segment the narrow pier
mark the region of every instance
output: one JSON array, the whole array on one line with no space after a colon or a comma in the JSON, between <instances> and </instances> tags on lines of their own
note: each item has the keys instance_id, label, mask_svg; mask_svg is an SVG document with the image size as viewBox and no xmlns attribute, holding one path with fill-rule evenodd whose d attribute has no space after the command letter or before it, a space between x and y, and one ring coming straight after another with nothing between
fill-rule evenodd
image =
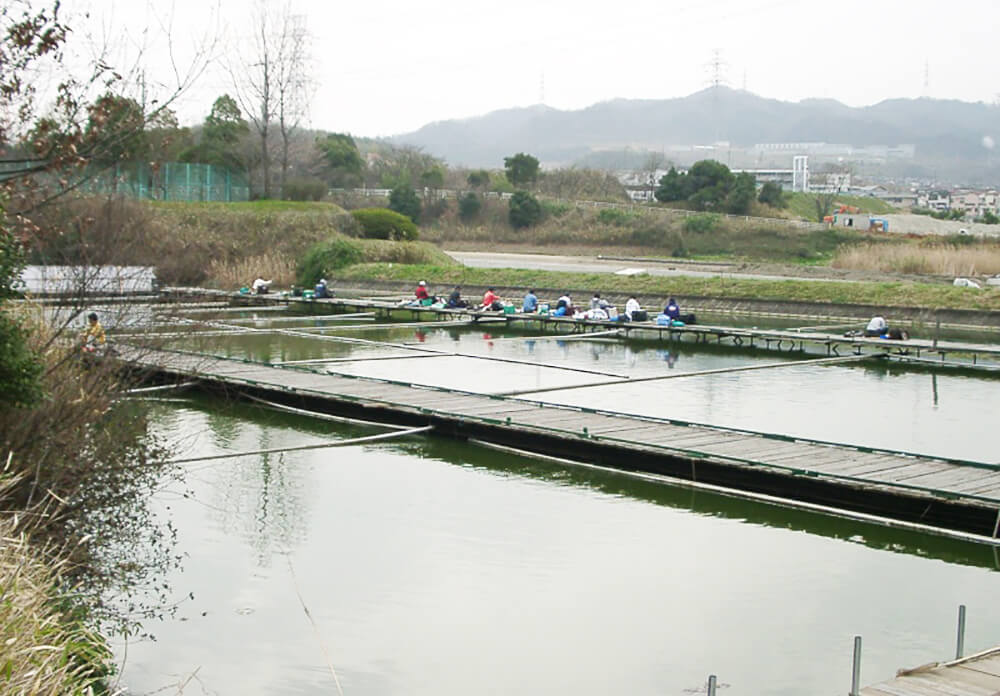
<instances>
[{"instance_id":1,"label":"narrow pier","mask_svg":"<svg viewBox=\"0 0 1000 696\"><path fill-rule=\"evenodd\" d=\"M902 670L896 678L864 688L859 692L861 696L995 696L1000 693L1000 646L978 654L945 663L934 663L909 670Z\"/></svg>"},{"instance_id":2,"label":"narrow pier","mask_svg":"<svg viewBox=\"0 0 1000 696\"><path fill-rule=\"evenodd\" d=\"M314 372L306 366L268 364L192 353L121 346L121 358L137 368L170 380L197 379L206 385L226 392L255 397L313 411L411 427L433 426L436 434L493 443L531 454L559 457L620 470L662 475L692 485L705 484L748 495L762 495L838 513L1000 544L1000 464L941 458L664 419L644 417L605 410L570 407L536 400L409 384L399 381Z\"/></svg>"}]
</instances>

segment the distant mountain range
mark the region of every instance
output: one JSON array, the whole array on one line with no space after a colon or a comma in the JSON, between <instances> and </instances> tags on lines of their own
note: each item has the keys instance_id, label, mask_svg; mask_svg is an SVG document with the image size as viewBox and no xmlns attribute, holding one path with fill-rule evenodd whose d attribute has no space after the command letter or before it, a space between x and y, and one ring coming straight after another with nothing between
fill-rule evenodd
<instances>
[{"instance_id":1,"label":"distant mountain range","mask_svg":"<svg viewBox=\"0 0 1000 696\"><path fill-rule=\"evenodd\" d=\"M574 111L563 111L542 105L501 110L473 118L435 122L410 133L393 137L393 141L418 146L456 166L499 167L504 157L521 151L531 153L547 165L568 165L587 161L596 151L669 151L672 146L691 146L726 141L737 149L763 143L825 142L859 146L914 144L916 153L908 168L924 176L940 169L951 175L963 172L998 173L984 144L985 135L1000 143L1000 109L996 105L924 98L887 100L871 106L855 108L830 99L810 99L795 103L763 98L744 91L715 86L683 98L659 100L616 99Z\"/></svg>"}]
</instances>

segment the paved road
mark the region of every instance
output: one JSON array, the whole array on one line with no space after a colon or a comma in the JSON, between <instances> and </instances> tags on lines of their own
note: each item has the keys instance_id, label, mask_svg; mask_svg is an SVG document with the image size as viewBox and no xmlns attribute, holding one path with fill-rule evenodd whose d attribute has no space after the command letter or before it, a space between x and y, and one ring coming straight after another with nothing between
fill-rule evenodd
<instances>
[{"instance_id":1,"label":"paved road","mask_svg":"<svg viewBox=\"0 0 1000 696\"><path fill-rule=\"evenodd\" d=\"M842 282L855 282L847 279L796 277L738 272L735 267L726 265L714 266L710 263L691 266L666 262L634 262L603 259L595 257L559 256L555 255L452 251L445 252L466 266L480 268L511 268L571 272L614 273L628 269L639 269L651 275L663 276L716 277L734 277L773 280L804 280Z\"/></svg>"}]
</instances>

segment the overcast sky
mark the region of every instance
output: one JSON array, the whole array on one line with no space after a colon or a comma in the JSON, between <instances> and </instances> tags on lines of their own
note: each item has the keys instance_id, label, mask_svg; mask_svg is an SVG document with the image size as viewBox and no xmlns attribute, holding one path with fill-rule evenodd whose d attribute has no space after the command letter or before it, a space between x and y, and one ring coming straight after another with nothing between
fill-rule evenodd
<instances>
[{"instance_id":1,"label":"overcast sky","mask_svg":"<svg viewBox=\"0 0 1000 696\"><path fill-rule=\"evenodd\" d=\"M577 109L612 98L659 99L684 96L710 85L714 50L719 49L722 77L728 85L776 99L834 98L851 105L867 105L889 98L926 96L992 102L998 99L1000 79L997 75L1000 0L726 0L642 0L618 1L509 0L500 3L471 0L290 0L294 12L304 16L311 36L315 89L308 118L311 127L366 136L388 135L412 131L431 121L473 116L504 108L543 103L559 109ZM132 47L144 42L151 78L170 83L162 25L172 10L173 50L180 63L190 60L191 48L207 32L221 37L215 53L220 56L175 108L185 125L202 121L216 96L232 90L230 78L220 64L251 31L252 0L67 0L63 6L72 14L90 11L90 18L74 24Z\"/></svg>"}]
</instances>

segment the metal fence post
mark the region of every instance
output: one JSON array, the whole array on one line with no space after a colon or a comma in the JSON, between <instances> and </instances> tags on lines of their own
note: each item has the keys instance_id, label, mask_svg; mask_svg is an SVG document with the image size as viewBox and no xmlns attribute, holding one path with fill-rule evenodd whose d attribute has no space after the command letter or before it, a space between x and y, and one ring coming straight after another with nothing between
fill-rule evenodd
<instances>
[{"instance_id":1,"label":"metal fence post","mask_svg":"<svg viewBox=\"0 0 1000 696\"><path fill-rule=\"evenodd\" d=\"M854 636L854 647L852 673L852 683L850 696L859 696L860 669L861 667L861 658L862 636Z\"/></svg>"},{"instance_id":2,"label":"metal fence post","mask_svg":"<svg viewBox=\"0 0 1000 696\"><path fill-rule=\"evenodd\" d=\"M966 620L966 605L959 605L958 621L956 659L961 659L964 655L964 639Z\"/></svg>"},{"instance_id":3,"label":"metal fence post","mask_svg":"<svg viewBox=\"0 0 1000 696\"><path fill-rule=\"evenodd\" d=\"M716 696L716 686L717 678L714 674L709 676L708 681L708 685L707 690L708 696Z\"/></svg>"}]
</instances>

